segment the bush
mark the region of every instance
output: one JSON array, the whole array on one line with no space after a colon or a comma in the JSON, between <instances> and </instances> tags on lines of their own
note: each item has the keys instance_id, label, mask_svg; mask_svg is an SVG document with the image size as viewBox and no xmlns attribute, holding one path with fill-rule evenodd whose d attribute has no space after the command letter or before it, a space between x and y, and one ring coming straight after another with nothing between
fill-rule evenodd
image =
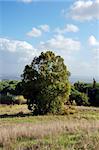
<instances>
[{"instance_id":1,"label":"bush","mask_svg":"<svg viewBox=\"0 0 99 150\"><path fill-rule=\"evenodd\" d=\"M27 101L22 95L18 96L8 95L0 95L0 104L5 104L9 105L14 104L12 105L17 104L19 105L20 104L26 104L27 102Z\"/></svg>"},{"instance_id":2,"label":"bush","mask_svg":"<svg viewBox=\"0 0 99 150\"><path fill-rule=\"evenodd\" d=\"M89 99L87 95L84 93L78 93L80 94L76 95L76 97L75 101L77 105L82 106L80 105L87 106L89 105L88 99Z\"/></svg>"},{"instance_id":3,"label":"bush","mask_svg":"<svg viewBox=\"0 0 99 150\"><path fill-rule=\"evenodd\" d=\"M88 93L90 104L93 106L99 107L99 87L95 87L95 88L90 87L88 90Z\"/></svg>"},{"instance_id":4,"label":"bush","mask_svg":"<svg viewBox=\"0 0 99 150\"><path fill-rule=\"evenodd\" d=\"M84 93L82 93L78 91L72 86L71 91L71 93L69 97L69 101L72 105L73 104L74 100L76 104L80 106L83 105L84 106L88 106L89 105L89 101L87 100L89 100L88 96Z\"/></svg>"},{"instance_id":5,"label":"bush","mask_svg":"<svg viewBox=\"0 0 99 150\"><path fill-rule=\"evenodd\" d=\"M8 104L6 105L14 104L14 97L11 95L0 95L0 104Z\"/></svg>"}]
</instances>

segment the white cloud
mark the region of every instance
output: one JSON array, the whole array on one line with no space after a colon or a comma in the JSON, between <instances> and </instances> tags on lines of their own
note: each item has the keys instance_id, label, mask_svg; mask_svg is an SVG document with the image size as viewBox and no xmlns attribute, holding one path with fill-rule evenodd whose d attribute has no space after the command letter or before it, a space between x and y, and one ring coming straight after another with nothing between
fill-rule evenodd
<instances>
[{"instance_id":1,"label":"white cloud","mask_svg":"<svg viewBox=\"0 0 99 150\"><path fill-rule=\"evenodd\" d=\"M75 25L71 24L67 24L65 28L66 31L69 32L78 32L79 30L79 28Z\"/></svg>"},{"instance_id":2,"label":"white cloud","mask_svg":"<svg viewBox=\"0 0 99 150\"><path fill-rule=\"evenodd\" d=\"M32 45L28 43L25 41L11 40L4 38L0 38L0 50L7 50L5 51L15 52L20 51L25 49L26 50L32 50L33 49Z\"/></svg>"},{"instance_id":3,"label":"white cloud","mask_svg":"<svg viewBox=\"0 0 99 150\"><path fill-rule=\"evenodd\" d=\"M63 29L59 28L59 27L55 29L55 32L59 34L65 34L67 32L78 32L79 30L79 28L75 25L71 24L67 24Z\"/></svg>"},{"instance_id":4,"label":"white cloud","mask_svg":"<svg viewBox=\"0 0 99 150\"><path fill-rule=\"evenodd\" d=\"M20 60L28 60L32 57L36 55L36 50L32 45L25 41L11 40L4 38L0 38L0 51L4 52L8 52L13 53L14 58L15 57L17 57L18 62Z\"/></svg>"},{"instance_id":5,"label":"white cloud","mask_svg":"<svg viewBox=\"0 0 99 150\"><path fill-rule=\"evenodd\" d=\"M92 46L99 46L99 41L97 41L95 37L92 35L91 35L88 40L89 41L89 45Z\"/></svg>"},{"instance_id":6,"label":"white cloud","mask_svg":"<svg viewBox=\"0 0 99 150\"><path fill-rule=\"evenodd\" d=\"M33 0L17 0L24 3L29 3L33 2Z\"/></svg>"},{"instance_id":7,"label":"white cloud","mask_svg":"<svg viewBox=\"0 0 99 150\"><path fill-rule=\"evenodd\" d=\"M39 27L42 31L47 32L49 32L50 28L49 25L45 24L44 25L40 25Z\"/></svg>"},{"instance_id":8,"label":"white cloud","mask_svg":"<svg viewBox=\"0 0 99 150\"><path fill-rule=\"evenodd\" d=\"M61 50L63 50L70 53L72 51L79 50L81 45L79 41L71 39L72 38L65 38L64 36L60 35L55 35L53 38L45 42L41 42L40 44L40 48L41 47L44 49Z\"/></svg>"},{"instance_id":9,"label":"white cloud","mask_svg":"<svg viewBox=\"0 0 99 150\"><path fill-rule=\"evenodd\" d=\"M83 0L79 0L75 2L74 3L71 7L70 10L70 15L73 19L83 21L88 20L99 19L99 0L86 0L88 1ZM63 12L65 16L66 15L67 15L65 11Z\"/></svg>"},{"instance_id":10,"label":"white cloud","mask_svg":"<svg viewBox=\"0 0 99 150\"><path fill-rule=\"evenodd\" d=\"M33 27L32 30L27 33L27 36L32 37L40 37L41 36L43 32L49 32L50 28L49 25L45 24L38 26L38 28Z\"/></svg>"},{"instance_id":11,"label":"white cloud","mask_svg":"<svg viewBox=\"0 0 99 150\"><path fill-rule=\"evenodd\" d=\"M28 36L31 37L38 37L42 35L42 31L34 27L33 26L32 30L27 33Z\"/></svg>"}]
</instances>

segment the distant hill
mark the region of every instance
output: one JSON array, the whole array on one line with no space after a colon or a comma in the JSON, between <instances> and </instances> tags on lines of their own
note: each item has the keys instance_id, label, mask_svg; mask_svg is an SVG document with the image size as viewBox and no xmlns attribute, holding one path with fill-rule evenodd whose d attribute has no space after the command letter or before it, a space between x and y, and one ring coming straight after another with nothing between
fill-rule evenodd
<instances>
[{"instance_id":1,"label":"distant hill","mask_svg":"<svg viewBox=\"0 0 99 150\"><path fill-rule=\"evenodd\" d=\"M99 82L99 76L94 77L82 76L71 76L70 79L71 83L73 83L79 81L88 83L92 83L93 82L93 78L95 78L96 82Z\"/></svg>"},{"instance_id":2,"label":"distant hill","mask_svg":"<svg viewBox=\"0 0 99 150\"><path fill-rule=\"evenodd\" d=\"M0 75L0 80L20 80L22 78L20 76L10 75Z\"/></svg>"}]
</instances>

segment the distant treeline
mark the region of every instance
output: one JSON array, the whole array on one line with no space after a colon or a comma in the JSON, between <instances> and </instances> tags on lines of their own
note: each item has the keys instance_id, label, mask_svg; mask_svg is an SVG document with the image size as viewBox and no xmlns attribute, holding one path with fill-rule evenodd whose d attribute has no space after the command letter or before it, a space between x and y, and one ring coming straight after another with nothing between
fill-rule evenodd
<instances>
[{"instance_id":1,"label":"distant treeline","mask_svg":"<svg viewBox=\"0 0 99 150\"><path fill-rule=\"evenodd\" d=\"M0 81L0 104L8 104L6 105L15 104L22 104L26 103L26 99L24 99L24 97L22 95L22 88L21 81L17 80L2 80L4 81Z\"/></svg>"},{"instance_id":2,"label":"distant treeline","mask_svg":"<svg viewBox=\"0 0 99 150\"><path fill-rule=\"evenodd\" d=\"M94 106L98 107L99 105L99 83L96 83L95 79L93 79L93 83L89 83L79 82L79 81L75 83L71 86L71 93L69 97L69 101L72 105L73 101L76 102L77 105L85 105Z\"/></svg>"},{"instance_id":3,"label":"distant treeline","mask_svg":"<svg viewBox=\"0 0 99 150\"><path fill-rule=\"evenodd\" d=\"M96 82L94 78L93 80L93 83L87 83L81 82L79 81L71 85L71 90L70 95L68 101L66 101L66 104L73 105L77 105L92 106L99 107L99 83ZM22 83L21 81L13 80L3 80L5 81L0 81L0 104L9 104L7 105L14 104L22 104L26 103L26 99L24 99L23 95L22 97L23 90Z\"/></svg>"}]
</instances>

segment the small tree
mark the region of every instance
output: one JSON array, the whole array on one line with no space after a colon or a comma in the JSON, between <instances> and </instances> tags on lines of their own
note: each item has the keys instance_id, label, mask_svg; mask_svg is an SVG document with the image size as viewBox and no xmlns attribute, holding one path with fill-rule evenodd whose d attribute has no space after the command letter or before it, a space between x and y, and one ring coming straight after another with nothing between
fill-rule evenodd
<instances>
[{"instance_id":1,"label":"small tree","mask_svg":"<svg viewBox=\"0 0 99 150\"><path fill-rule=\"evenodd\" d=\"M87 93L87 92L86 88L87 84L83 82L79 82L79 81L75 83L74 82L74 86L76 90L83 93Z\"/></svg>"},{"instance_id":2,"label":"small tree","mask_svg":"<svg viewBox=\"0 0 99 150\"><path fill-rule=\"evenodd\" d=\"M68 79L70 74L67 70L67 67L65 66L63 58L62 58L59 56L55 56L54 52L48 51L45 53L42 52L40 56L39 57L35 57L32 62L31 65L26 65L22 76L23 78L22 82L23 88L24 89L23 92L24 97L27 99L28 108L33 111L34 114L45 114L50 112L53 113L59 113L61 110L61 108L65 101L68 99L70 91L70 86L69 81Z\"/></svg>"},{"instance_id":3,"label":"small tree","mask_svg":"<svg viewBox=\"0 0 99 150\"><path fill-rule=\"evenodd\" d=\"M93 88L97 87L96 86L96 81L93 77Z\"/></svg>"},{"instance_id":4,"label":"small tree","mask_svg":"<svg viewBox=\"0 0 99 150\"><path fill-rule=\"evenodd\" d=\"M69 101L72 105L73 101L75 101L77 105L81 106L81 105L85 106L89 105L89 101L87 100L89 100L88 96L84 93L82 93L78 91L73 87L75 86L72 86L71 91L71 93L69 97Z\"/></svg>"}]
</instances>

